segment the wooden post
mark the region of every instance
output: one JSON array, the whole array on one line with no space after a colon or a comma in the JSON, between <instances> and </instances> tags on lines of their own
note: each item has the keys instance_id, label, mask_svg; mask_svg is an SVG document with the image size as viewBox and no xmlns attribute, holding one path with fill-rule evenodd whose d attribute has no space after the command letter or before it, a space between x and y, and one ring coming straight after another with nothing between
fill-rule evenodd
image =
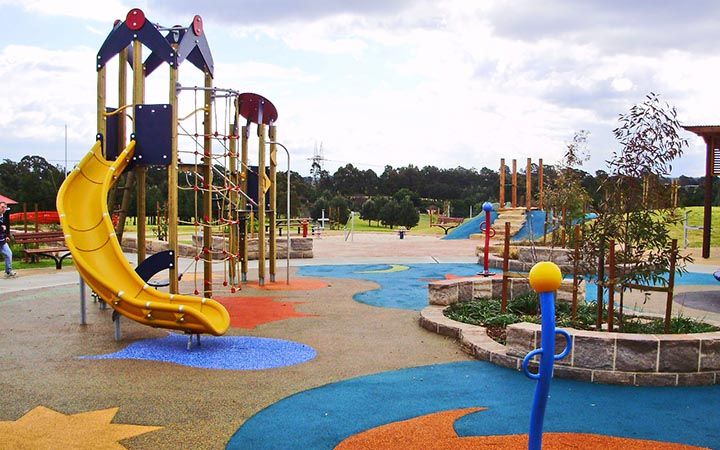
<instances>
[{"instance_id":1,"label":"wooden post","mask_svg":"<svg viewBox=\"0 0 720 450\"><path fill-rule=\"evenodd\" d=\"M500 207L502 210L505 206L505 171L506 173L505 159L501 157L499 177L500 181L499 190L499 201Z\"/></svg>"},{"instance_id":2,"label":"wooden post","mask_svg":"<svg viewBox=\"0 0 720 450\"><path fill-rule=\"evenodd\" d=\"M240 243L239 253L241 254L241 281L246 283L248 268L248 238L251 228L249 228L252 219L252 212L247 198L243 196L241 200L246 207L242 208L245 210L244 215L245 219L241 224L243 228L240 232L242 239ZM249 131L247 126L242 126L241 129L241 182L240 180L241 191L247 195L248 191L248 145Z\"/></svg>"},{"instance_id":3,"label":"wooden post","mask_svg":"<svg viewBox=\"0 0 720 450\"><path fill-rule=\"evenodd\" d=\"M203 255L204 283L204 296L209 298L213 295L212 286L213 279L212 268L213 246L213 236L212 232L213 212L212 200L213 194L213 163L212 152L213 130L213 90L212 92L213 82L212 75L206 71L204 85L205 89L204 94L204 125L203 156L202 162L203 166L204 189L203 194L203 220L204 224L203 229L203 245L206 253Z\"/></svg>"},{"instance_id":4,"label":"wooden post","mask_svg":"<svg viewBox=\"0 0 720 450\"><path fill-rule=\"evenodd\" d=\"M258 145L258 211L257 215L258 227L258 284L262 287L265 283L265 270L266 248L265 217L265 197L266 187L265 180L266 176L265 169L265 146L266 126L261 123L258 126L259 147Z\"/></svg>"},{"instance_id":5,"label":"wooden post","mask_svg":"<svg viewBox=\"0 0 720 450\"><path fill-rule=\"evenodd\" d=\"M526 173L526 211L529 212L532 206L532 190L531 173L532 167L531 158L527 158Z\"/></svg>"},{"instance_id":6,"label":"wooden post","mask_svg":"<svg viewBox=\"0 0 720 450\"><path fill-rule=\"evenodd\" d=\"M273 143L276 142L277 132L275 125L270 125L268 138L271 142L269 149L270 169L270 208L269 217L269 267L270 281L275 283L276 273L276 261L277 251L276 246L277 192L277 145Z\"/></svg>"},{"instance_id":7,"label":"wooden post","mask_svg":"<svg viewBox=\"0 0 720 450\"><path fill-rule=\"evenodd\" d=\"M38 203L35 203L34 205L35 217L35 232L39 232L39 210Z\"/></svg>"},{"instance_id":8,"label":"wooden post","mask_svg":"<svg viewBox=\"0 0 720 450\"><path fill-rule=\"evenodd\" d=\"M667 335L670 331L671 321L675 279L675 272L677 253L677 239L673 239L671 250L672 254L670 262L669 277L667 290L666 307L664 323L664 331Z\"/></svg>"},{"instance_id":9,"label":"wooden post","mask_svg":"<svg viewBox=\"0 0 720 450\"><path fill-rule=\"evenodd\" d=\"M134 170L135 174L137 190L136 195L136 199L137 209L136 213L137 219L137 246L138 264L146 259L146 187L146 168L142 166L136 166ZM133 42L133 103L136 108L144 102L144 86L145 76L142 58L142 44L137 38ZM135 131L137 126L136 119L133 122L133 131Z\"/></svg>"},{"instance_id":10,"label":"wooden post","mask_svg":"<svg viewBox=\"0 0 720 450\"><path fill-rule=\"evenodd\" d=\"M608 332L614 332L614 301L615 279L615 241L610 239L609 243L608 266Z\"/></svg>"},{"instance_id":11,"label":"wooden post","mask_svg":"<svg viewBox=\"0 0 720 450\"><path fill-rule=\"evenodd\" d=\"M23 230L26 234L28 232L28 228L27 205L26 203L23 203Z\"/></svg>"},{"instance_id":12,"label":"wooden post","mask_svg":"<svg viewBox=\"0 0 720 450\"><path fill-rule=\"evenodd\" d=\"M168 93L171 111L171 159L167 171L168 190L167 193L168 233L168 249L173 252L173 264L169 269L169 293L174 294L179 292L178 281L178 259L179 241L178 234L179 230L178 223L179 217L178 170L178 100L177 83L179 74L177 66L169 66L169 74Z\"/></svg>"},{"instance_id":13,"label":"wooden post","mask_svg":"<svg viewBox=\"0 0 720 450\"><path fill-rule=\"evenodd\" d=\"M229 274L231 287L233 287L238 284L237 273L237 261L239 252L238 231L239 233L238 194L235 189L231 189L229 196L230 197L228 217L230 228L229 243L230 255ZM229 151L230 179L231 187L235 187L239 186L239 176L237 166L237 161L239 109L235 108L233 120L230 126Z\"/></svg>"},{"instance_id":14,"label":"wooden post","mask_svg":"<svg viewBox=\"0 0 720 450\"><path fill-rule=\"evenodd\" d=\"M511 207L516 209L517 205L517 160L513 158L512 163L512 176L511 199Z\"/></svg>"},{"instance_id":15,"label":"wooden post","mask_svg":"<svg viewBox=\"0 0 720 450\"><path fill-rule=\"evenodd\" d=\"M106 134L106 118L105 114L106 104L106 67L104 64L103 67L98 70L97 77L97 133L103 136L104 141L103 144L103 154L105 155L106 146L105 146L107 137Z\"/></svg>"},{"instance_id":16,"label":"wooden post","mask_svg":"<svg viewBox=\"0 0 720 450\"><path fill-rule=\"evenodd\" d=\"M508 273L509 269L509 250L510 226L510 222L505 222L504 248L503 253L503 275L502 282L501 305L501 313L505 314L506 310L508 301L508 281L509 277Z\"/></svg>"},{"instance_id":17,"label":"wooden post","mask_svg":"<svg viewBox=\"0 0 720 450\"><path fill-rule=\"evenodd\" d=\"M125 48L119 52L118 83L118 109L124 108L127 104L127 68L128 50ZM124 149L126 146L126 113L122 112L118 114L118 138L116 143L119 149ZM108 198L108 211L112 217L114 213L116 204L116 190L120 183L112 185ZM116 228L116 237L117 235L117 225Z\"/></svg>"},{"instance_id":18,"label":"wooden post","mask_svg":"<svg viewBox=\"0 0 720 450\"><path fill-rule=\"evenodd\" d=\"M578 288L579 284L578 268L578 264L580 256L580 225L575 225L574 232L574 237L575 241L574 246L573 271L573 291L571 309L571 319L574 324L577 316Z\"/></svg>"},{"instance_id":19,"label":"wooden post","mask_svg":"<svg viewBox=\"0 0 720 450\"><path fill-rule=\"evenodd\" d=\"M704 200L704 214L703 233L702 258L710 258L711 229L712 209L713 187L713 180L714 176L713 165L713 155L715 147L715 141L714 136L704 136L707 145L706 150L706 169L704 187L705 187Z\"/></svg>"},{"instance_id":20,"label":"wooden post","mask_svg":"<svg viewBox=\"0 0 720 450\"><path fill-rule=\"evenodd\" d=\"M538 164L538 208L543 211L544 207L544 191L543 184L544 186L543 173L543 160L544 159L540 158Z\"/></svg>"}]
</instances>

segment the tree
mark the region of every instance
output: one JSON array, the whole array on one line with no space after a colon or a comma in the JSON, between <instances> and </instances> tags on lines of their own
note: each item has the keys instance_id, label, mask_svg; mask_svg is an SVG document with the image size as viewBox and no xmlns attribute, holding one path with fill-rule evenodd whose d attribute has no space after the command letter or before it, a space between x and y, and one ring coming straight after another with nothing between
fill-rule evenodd
<instances>
[{"instance_id":1,"label":"tree","mask_svg":"<svg viewBox=\"0 0 720 450\"><path fill-rule=\"evenodd\" d=\"M339 224L344 224L348 221L350 214L350 209L348 205L349 202L343 196L337 195L331 199L329 203L330 211L330 218Z\"/></svg>"},{"instance_id":2,"label":"tree","mask_svg":"<svg viewBox=\"0 0 720 450\"><path fill-rule=\"evenodd\" d=\"M587 146L588 131L580 130L574 134L571 142L567 143L562 162L558 165L558 173L549 186L545 191L544 205L547 209L561 215L563 220L561 226L565 227L565 232L568 237L572 235L571 229L574 223L584 218L585 206L590 200L589 195L582 184L584 172L579 170L580 166L590 158Z\"/></svg>"},{"instance_id":3,"label":"tree","mask_svg":"<svg viewBox=\"0 0 720 450\"><path fill-rule=\"evenodd\" d=\"M368 226L372 225L371 224L371 220L377 220L378 216L377 209L375 203L372 199L367 199L363 204L361 210L361 218L368 221Z\"/></svg>"},{"instance_id":4,"label":"tree","mask_svg":"<svg viewBox=\"0 0 720 450\"><path fill-rule=\"evenodd\" d=\"M372 199L375 205L376 214L374 218L378 223L379 226L382 219L382 213L385 206L389 201L388 197L378 196Z\"/></svg>"},{"instance_id":5,"label":"tree","mask_svg":"<svg viewBox=\"0 0 720 450\"><path fill-rule=\"evenodd\" d=\"M380 219L383 224L392 228L399 223L399 219L398 214L400 208L399 203L393 199L386 202L380 211Z\"/></svg>"},{"instance_id":6,"label":"tree","mask_svg":"<svg viewBox=\"0 0 720 450\"><path fill-rule=\"evenodd\" d=\"M399 203L399 207L397 213L397 224L403 226L408 230L416 226L419 222L419 214L412 201L407 197Z\"/></svg>"},{"instance_id":7,"label":"tree","mask_svg":"<svg viewBox=\"0 0 720 450\"><path fill-rule=\"evenodd\" d=\"M621 147L608 162L608 176L602 183L602 200L598 209L598 219L585 226L585 237L583 267L591 273L596 273L598 257L612 239L616 245L616 259L621 266L617 268L616 285L624 288L633 284L666 284L665 274L669 271L671 258L677 257L677 271L682 272L691 258L672 251L669 228L682 220L670 202L669 187L664 181L670 173L672 160L681 155L688 142L679 136L680 128L675 109L651 92L643 103L633 106L628 113L619 116L620 126L613 131ZM623 295L621 290L621 315Z\"/></svg>"}]
</instances>

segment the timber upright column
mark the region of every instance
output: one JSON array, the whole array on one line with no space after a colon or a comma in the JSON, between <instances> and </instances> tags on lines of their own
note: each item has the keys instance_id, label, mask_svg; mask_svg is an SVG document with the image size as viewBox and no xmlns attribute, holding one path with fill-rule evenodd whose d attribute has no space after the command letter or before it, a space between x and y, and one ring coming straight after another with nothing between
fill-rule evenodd
<instances>
[{"instance_id":1,"label":"timber upright column","mask_svg":"<svg viewBox=\"0 0 720 450\"><path fill-rule=\"evenodd\" d=\"M276 258L277 254L276 241L277 198L277 145L275 144L277 136L276 126L271 124L269 127L269 139L271 143L269 148L270 164L270 197L269 238L269 265L270 281L275 283L276 277Z\"/></svg>"},{"instance_id":2,"label":"timber upright column","mask_svg":"<svg viewBox=\"0 0 720 450\"><path fill-rule=\"evenodd\" d=\"M266 244L265 223L265 200L266 184L265 180L267 176L265 173L265 126L262 122L258 124L259 151L258 152L258 208L257 212L258 232L258 284L262 287L265 283L265 265L266 253L265 248Z\"/></svg>"},{"instance_id":3,"label":"timber upright column","mask_svg":"<svg viewBox=\"0 0 720 450\"><path fill-rule=\"evenodd\" d=\"M505 171L506 173L505 159L501 157L499 177L500 181L499 192L499 201L501 209L505 208Z\"/></svg>"},{"instance_id":4,"label":"timber upright column","mask_svg":"<svg viewBox=\"0 0 720 450\"><path fill-rule=\"evenodd\" d=\"M249 215L248 211L249 205L248 198L244 197L240 200L246 205L240 225L240 245L239 252L241 255L241 282L247 282L248 262L248 220ZM241 126L241 178L240 187L242 192L246 197L248 190L248 145L249 131L248 126Z\"/></svg>"},{"instance_id":5,"label":"timber upright column","mask_svg":"<svg viewBox=\"0 0 720 450\"><path fill-rule=\"evenodd\" d=\"M517 205L517 160L513 158L512 163L512 177L511 200L511 207L516 209Z\"/></svg>"},{"instance_id":6,"label":"timber upright column","mask_svg":"<svg viewBox=\"0 0 720 450\"><path fill-rule=\"evenodd\" d=\"M173 263L169 269L169 293L174 294L179 292L178 281L178 252L179 248L178 241L178 203L179 199L178 190L178 95L177 87L178 77L178 69L177 65L170 65L169 70L169 98L171 110L171 160L167 170L168 190L167 202L168 222L168 248L172 253ZM177 50L177 45L173 45L173 49Z\"/></svg>"},{"instance_id":7,"label":"timber upright column","mask_svg":"<svg viewBox=\"0 0 720 450\"><path fill-rule=\"evenodd\" d=\"M238 239L238 226L239 222L238 207L238 194L236 189L230 189L230 204L228 214L228 222L230 226L229 244L230 252L230 263L229 270L231 290L238 284L237 275L237 261L239 252ZM229 150L230 174L231 187L239 187L239 177L237 167L237 152L238 130L237 126L239 119L237 109L236 107L233 121L230 125Z\"/></svg>"},{"instance_id":8,"label":"timber upright column","mask_svg":"<svg viewBox=\"0 0 720 450\"><path fill-rule=\"evenodd\" d=\"M211 74L206 71L205 76L204 105L204 140L203 147L204 151L203 164L204 189L203 192L203 220L204 224L203 228L204 296L208 298L212 297L212 286L213 278L212 273L213 257L212 226L213 210L212 205L213 183L213 172L212 141L213 135L212 122L213 80Z\"/></svg>"},{"instance_id":9,"label":"timber upright column","mask_svg":"<svg viewBox=\"0 0 720 450\"><path fill-rule=\"evenodd\" d=\"M527 158L526 173L526 211L530 211L532 207L532 182L531 178L532 172L531 173L532 167L531 158Z\"/></svg>"},{"instance_id":10,"label":"timber upright column","mask_svg":"<svg viewBox=\"0 0 720 450\"><path fill-rule=\"evenodd\" d=\"M137 199L137 246L138 264L146 259L146 176L147 170L145 165L137 164L134 171L136 175ZM133 102L135 108L144 103L145 76L145 72L142 59L142 44L138 38L133 41ZM133 120L133 131L137 130L137 123Z\"/></svg>"}]
</instances>

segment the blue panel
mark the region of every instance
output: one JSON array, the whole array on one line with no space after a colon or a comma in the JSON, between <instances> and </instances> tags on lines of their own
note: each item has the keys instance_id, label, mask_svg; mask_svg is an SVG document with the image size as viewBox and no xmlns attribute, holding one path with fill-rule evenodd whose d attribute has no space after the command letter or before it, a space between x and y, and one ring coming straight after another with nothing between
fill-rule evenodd
<instances>
[{"instance_id":1,"label":"blue panel","mask_svg":"<svg viewBox=\"0 0 720 450\"><path fill-rule=\"evenodd\" d=\"M258 203L258 166L248 166L247 186L248 186L246 194L255 202ZM266 210L270 209L269 202L269 189L265 195ZM266 167L266 173L269 177L269 167ZM252 209L257 209L254 205Z\"/></svg>"},{"instance_id":2,"label":"blue panel","mask_svg":"<svg viewBox=\"0 0 720 450\"><path fill-rule=\"evenodd\" d=\"M113 114L115 115L106 116L106 135L104 138L104 155L107 160L116 160L119 153L118 147L119 139L118 134L119 114ZM106 109L106 113L111 113L117 110L114 108L108 107Z\"/></svg>"},{"instance_id":3,"label":"blue panel","mask_svg":"<svg viewBox=\"0 0 720 450\"><path fill-rule=\"evenodd\" d=\"M153 276L162 271L170 268L173 266L174 262L173 252L169 250L154 254L143 261L136 267L135 271L144 281L148 282Z\"/></svg>"},{"instance_id":4,"label":"blue panel","mask_svg":"<svg viewBox=\"0 0 720 450\"><path fill-rule=\"evenodd\" d=\"M135 126L136 148L133 160L136 164L144 166L155 165L167 166L171 163L172 147L171 143L172 127L172 107L168 104L146 104L135 106Z\"/></svg>"},{"instance_id":5,"label":"blue panel","mask_svg":"<svg viewBox=\"0 0 720 450\"><path fill-rule=\"evenodd\" d=\"M96 65L96 70L100 70L108 61L131 43L133 38L133 33L123 22L112 30L99 50Z\"/></svg>"}]
</instances>

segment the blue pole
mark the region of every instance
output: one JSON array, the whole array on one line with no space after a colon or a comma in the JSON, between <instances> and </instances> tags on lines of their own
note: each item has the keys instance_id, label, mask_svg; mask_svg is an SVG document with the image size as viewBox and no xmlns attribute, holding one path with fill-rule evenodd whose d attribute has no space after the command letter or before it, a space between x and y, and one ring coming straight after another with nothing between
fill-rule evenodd
<instances>
[{"instance_id":1,"label":"blue pole","mask_svg":"<svg viewBox=\"0 0 720 450\"><path fill-rule=\"evenodd\" d=\"M528 450L542 450L543 423L553 372L554 360L563 358L569 354L571 347L571 337L566 331L556 329L555 312L555 303L556 291L562 280L562 275L559 268L554 263L546 262L537 263L531 270L529 277L531 286L538 292L541 312L541 347L528 353L524 359L522 366L526 376L537 381L531 412ZM557 333L564 335L567 343L565 349L559 354L555 356L555 337ZM534 356L539 356L539 368L536 374L529 371L528 365Z\"/></svg>"}]
</instances>

